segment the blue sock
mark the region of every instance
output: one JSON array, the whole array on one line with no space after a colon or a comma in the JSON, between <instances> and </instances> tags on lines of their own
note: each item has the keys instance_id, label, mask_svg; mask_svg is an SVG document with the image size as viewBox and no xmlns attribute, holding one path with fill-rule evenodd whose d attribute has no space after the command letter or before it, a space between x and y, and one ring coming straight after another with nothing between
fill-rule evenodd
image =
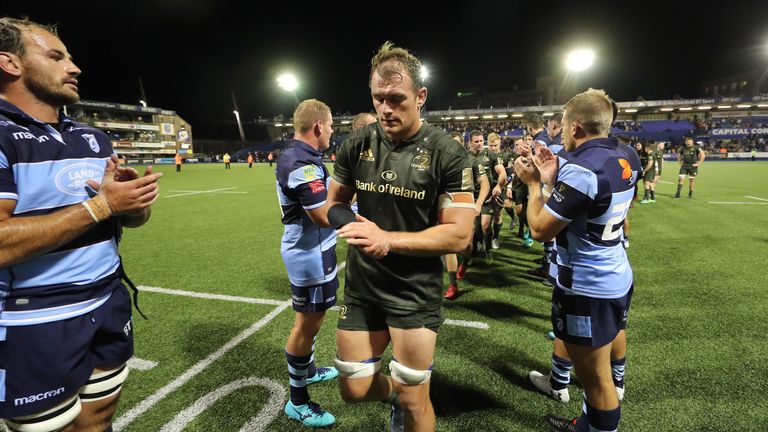
<instances>
[{"instance_id":1,"label":"blue sock","mask_svg":"<svg viewBox=\"0 0 768 432\"><path fill-rule=\"evenodd\" d=\"M285 351L288 364L290 391L290 400L295 405L303 405L309 402L310 398L308 393L306 380L308 367L311 361L311 355L301 356L295 356Z\"/></svg>"},{"instance_id":2,"label":"blue sock","mask_svg":"<svg viewBox=\"0 0 768 432\"><path fill-rule=\"evenodd\" d=\"M626 357L619 359L615 360L611 360L612 374L614 386L624 388L624 380L626 361Z\"/></svg>"},{"instance_id":3,"label":"blue sock","mask_svg":"<svg viewBox=\"0 0 768 432\"><path fill-rule=\"evenodd\" d=\"M577 420L576 427L581 432L617 432L621 416L621 408L620 406L612 410L600 410L590 406L586 402L585 404L586 413L583 412L581 417Z\"/></svg>"},{"instance_id":4,"label":"blue sock","mask_svg":"<svg viewBox=\"0 0 768 432\"><path fill-rule=\"evenodd\" d=\"M550 378L550 383L553 389L557 390L561 390L567 387L570 381L570 373L574 365L568 360L561 358L553 353L552 356L552 362Z\"/></svg>"},{"instance_id":5,"label":"blue sock","mask_svg":"<svg viewBox=\"0 0 768 432\"><path fill-rule=\"evenodd\" d=\"M309 364L307 370L307 378L311 378L315 376L317 372L317 369L315 363L315 359L314 355L315 349L315 344L317 336L316 335L313 339L313 343L312 348L310 355L310 359Z\"/></svg>"}]
</instances>

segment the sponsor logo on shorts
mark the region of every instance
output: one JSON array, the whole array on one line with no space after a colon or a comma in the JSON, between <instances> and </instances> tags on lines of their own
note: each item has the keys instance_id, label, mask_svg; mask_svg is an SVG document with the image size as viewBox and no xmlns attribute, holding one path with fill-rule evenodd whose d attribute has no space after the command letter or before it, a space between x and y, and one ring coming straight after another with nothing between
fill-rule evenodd
<instances>
[{"instance_id":1,"label":"sponsor logo on shorts","mask_svg":"<svg viewBox=\"0 0 768 432\"><path fill-rule=\"evenodd\" d=\"M339 319L343 319L341 320L347 319L347 311L348 309L346 305L341 305L339 311Z\"/></svg>"},{"instance_id":2,"label":"sponsor logo on shorts","mask_svg":"<svg viewBox=\"0 0 768 432\"><path fill-rule=\"evenodd\" d=\"M561 318L557 318L556 320L556 324L557 330L562 331L563 329L563 321Z\"/></svg>"},{"instance_id":3,"label":"sponsor logo on shorts","mask_svg":"<svg viewBox=\"0 0 768 432\"><path fill-rule=\"evenodd\" d=\"M292 300L294 304L300 305L304 305L307 303L308 299L308 297L299 296L295 295L292 295Z\"/></svg>"},{"instance_id":4,"label":"sponsor logo on shorts","mask_svg":"<svg viewBox=\"0 0 768 432\"><path fill-rule=\"evenodd\" d=\"M57 389L30 395L25 397L15 398L14 403L15 406L18 406L30 403L32 403L44 400L48 398L63 394L66 388L62 387Z\"/></svg>"},{"instance_id":5,"label":"sponsor logo on shorts","mask_svg":"<svg viewBox=\"0 0 768 432\"><path fill-rule=\"evenodd\" d=\"M332 296L328 298L325 301L325 303L329 303L335 301L336 297L337 296Z\"/></svg>"},{"instance_id":6,"label":"sponsor logo on shorts","mask_svg":"<svg viewBox=\"0 0 768 432\"><path fill-rule=\"evenodd\" d=\"M123 329L123 330L127 337L128 336L130 335L132 328L132 321L130 318L127 323L125 325Z\"/></svg>"}]
</instances>

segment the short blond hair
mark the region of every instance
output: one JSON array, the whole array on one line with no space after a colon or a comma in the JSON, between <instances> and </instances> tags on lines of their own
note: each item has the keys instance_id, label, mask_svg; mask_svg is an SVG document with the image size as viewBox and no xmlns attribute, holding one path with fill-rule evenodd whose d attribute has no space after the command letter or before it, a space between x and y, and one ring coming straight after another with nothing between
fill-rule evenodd
<instances>
[{"instance_id":1,"label":"short blond hair","mask_svg":"<svg viewBox=\"0 0 768 432\"><path fill-rule=\"evenodd\" d=\"M371 60L371 68L369 76L369 87L373 76L374 72L378 72L380 76L386 80L390 79L395 75L404 73L410 76L412 81L412 89L415 94L423 87L423 81L421 75L421 64L418 58L409 52L407 49L395 46L391 41L386 41L381 46L378 51Z\"/></svg>"},{"instance_id":2,"label":"short blond hair","mask_svg":"<svg viewBox=\"0 0 768 432\"><path fill-rule=\"evenodd\" d=\"M324 103L316 99L308 99L301 102L294 111L293 118L294 130L301 132L306 132L312 128L317 121L326 121L331 112L329 107Z\"/></svg>"},{"instance_id":3,"label":"short blond hair","mask_svg":"<svg viewBox=\"0 0 768 432\"><path fill-rule=\"evenodd\" d=\"M500 135L494 132L489 134L488 133L487 140L489 143L493 141L501 141L501 139Z\"/></svg>"},{"instance_id":4,"label":"short blond hair","mask_svg":"<svg viewBox=\"0 0 768 432\"><path fill-rule=\"evenodd\" d=\"M604 136L608 136L613 119L613 102L604 90L591 88L586 91L578 94L571 98L564 106L565 116L568 122L578 122L586 133L590 135Z\"/></svg>"}]
</instances>

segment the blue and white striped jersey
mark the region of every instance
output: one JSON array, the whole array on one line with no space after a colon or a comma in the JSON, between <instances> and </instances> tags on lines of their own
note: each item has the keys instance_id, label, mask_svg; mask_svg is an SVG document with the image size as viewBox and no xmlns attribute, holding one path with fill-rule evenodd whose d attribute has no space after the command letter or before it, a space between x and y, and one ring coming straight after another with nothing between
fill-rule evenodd
<instances>
[{"instance_id":1,"label":"blue and white striped jersey","mask_svg":"<svg viewBox=\"0 0 768 432\"><path fill-rule=\"evenodd\" d=\"M545 208L549 213L568 224L556 237L557 255L557 284L568 293L599 298L616 298L624 296L632 285L633 275L624 249L621 245L623 223L632 200L640 166L638 158L629 158L613 139L603 138L588 141L572 152L560 152L559 157L560 166L555 186Z\"/></svg>"},{"instance_id":2,"label":"blue and white striped jersey","mask_svg":"<svg viewBox=\"0 0 768 432\"><path fill-rule=\"evenodd\" d=\"M281 253L291 284L298 287L318 285L332 281L336 276L336 261L335 252L336 238L335 229L331 227L321 228L313 223L305 211L321 207L325 204L331 176L322 162L322 153L301 140L291 140L277 159L276 178L277 194L281 207L284 230L281 246Z\"/></svg>"},{"instance_id":3,"label":"blue and white striped jersey","mask_svg":"<svg viewBox=\"0 0 768 432\"><path fill-rule=\"evenodd\" d=\"M61 116L56 127L32 118L7 101L0 99L0 199L17 201L12 217L16 218L47 214L68 206L77 204L89 198L85 182L89 179L101 182L107 160L113 152L110 140L102 131ZM8 267L0 267L0 326L30 325L60 320L80 315L94 309L107 300L111 292L109 282L116 277L119 261L115 236L119 228L114 218L95 226L79 237L55 250Z\"/></svg>"}]
</instances>

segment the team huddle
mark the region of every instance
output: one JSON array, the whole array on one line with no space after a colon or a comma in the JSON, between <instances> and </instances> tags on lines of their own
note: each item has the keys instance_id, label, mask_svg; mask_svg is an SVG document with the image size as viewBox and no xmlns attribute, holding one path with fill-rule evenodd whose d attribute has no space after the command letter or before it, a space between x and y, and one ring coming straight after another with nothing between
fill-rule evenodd
<instances>
[{"instance_id":1,"label":"team huddle","mask_svg":"<svg viewBox=\"0 0 768 432\"><path fill-rule=\"evenodd\" d=\"M438 333L443 322L442 301L459 299L458 281L469 271L473 257L498 249L503 209L516 218L524 246L542 241L545 253L532 273L543 277L553 288L551 317L554 340L551 373L530 372L530 380L537 389L565 403L570 399L567 388L573 368L585 390L583 410L574 420L548 416L548 426L557 431L616 431L619 425L624 388L627 319L633 291L633 274L622 246L624 223L639 180L646 172L636 151L608 136L618 108L602 90L590 89L573 97L546 125L538 115L528 118L528 136L516 141L514 151L500 152L500 136L480 133L471 132L467 150L461 133L452 135L419 119L428 94L420 75L420 61L409 51L386 42L372 58L368 84L376 116L362 117L338 151L332 173L322 163L323 152L329 148L334 123L329 106L313 98L300 103L293 114L295 134L277 159L276 186L284 227L280 250L288 272L295 320L285 347L291 392L283 413L309 427L330 427L337 419L309 396L308 385L337 379L345 403L386 402L390 411L390 431L434 431L436 422L429 392ZM77 78L80 72L54 29L26 20L0 18L0 290L0 416L11 431L109 431L133 350L132 309L118 248L122 227L137 228L149 220L160 176L148 168L143 175L119 164L107 134L60 114L61 106L78 101ZM328 309L340 303L334 366L315 366L314 343ZM338 300L336 238L343 238L348 246L343 302ZM703 158L695 147L681 154L692 180ZM388 375L382 372L381 357L390 344L393 353ZM444 264L449 273L450 285L443 293Z\"/></svg>"}]
</instances>

